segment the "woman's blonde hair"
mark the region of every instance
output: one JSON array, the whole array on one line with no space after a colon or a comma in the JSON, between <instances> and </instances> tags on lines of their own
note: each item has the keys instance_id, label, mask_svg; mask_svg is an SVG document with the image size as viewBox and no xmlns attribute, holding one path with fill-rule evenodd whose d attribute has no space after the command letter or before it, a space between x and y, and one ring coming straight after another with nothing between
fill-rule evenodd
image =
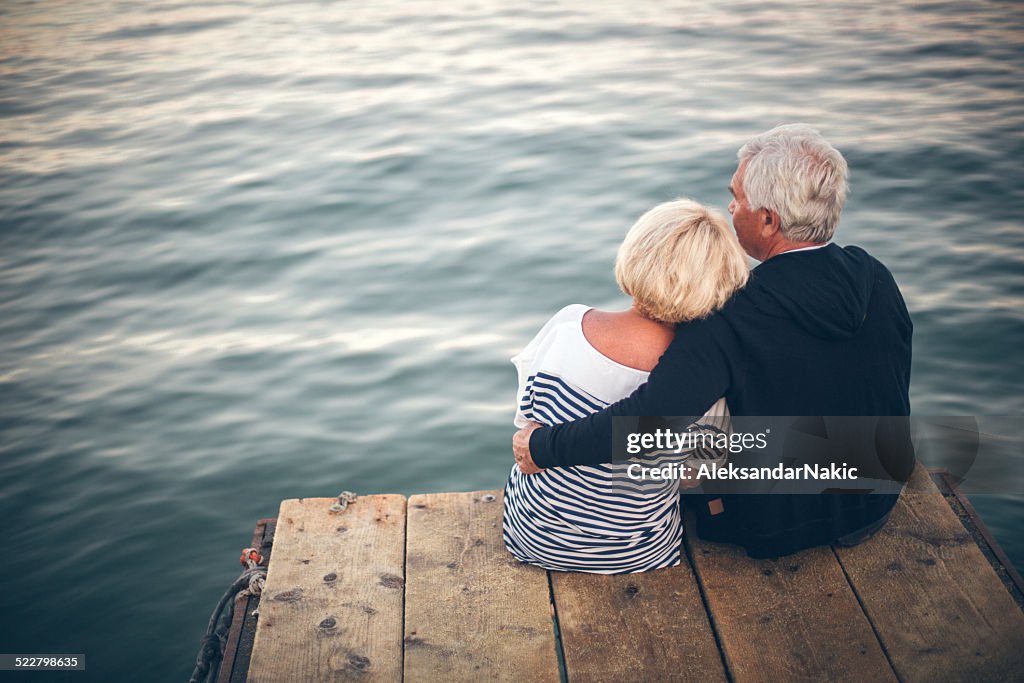
<instances>
[{"instance_id":1,"label":"woman's blonde hair","mask_svg":"<svg viewBox=\"0 0 1024 683\"><path fill-rule=\"evenodd\" d=\"M616 280L623 291L634 299L636 308L644 315L655 320L674 323L702 318L722 307L737 290L746 284L749 274L746 255L722 214L688 199L677 199L657 206L646 212L631 228L619 249L615 269Z\"/></svg>"}]
</instances>

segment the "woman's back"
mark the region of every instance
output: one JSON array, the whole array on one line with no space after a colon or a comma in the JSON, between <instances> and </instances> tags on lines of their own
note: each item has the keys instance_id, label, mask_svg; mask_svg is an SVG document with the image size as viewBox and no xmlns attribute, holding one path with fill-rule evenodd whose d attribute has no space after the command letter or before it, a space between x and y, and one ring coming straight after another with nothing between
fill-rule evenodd
<instances>
[{"instance_id":1,"label":"woman's back","mask_svg":"<svg viewBox=\"0 0 1024 683\"><path fill-rule=\"evenodd\" d=\"M637 481L628 477L625 463L594 466L549 469L534 475L524 475L514 465L505 490L504 534L506 545L517 559L550 569L606 573L638 572L679 564L682 529L678 506L678 482L674 480ZM671 339L671 329L627 313L607 313L572 304L554 316L514 361L520 374L517 425L532 420L548 425L579 419L632 393L644 381ZM712 411L724 412L724 402L719 402Z\"/></svg>"}]
</instances>

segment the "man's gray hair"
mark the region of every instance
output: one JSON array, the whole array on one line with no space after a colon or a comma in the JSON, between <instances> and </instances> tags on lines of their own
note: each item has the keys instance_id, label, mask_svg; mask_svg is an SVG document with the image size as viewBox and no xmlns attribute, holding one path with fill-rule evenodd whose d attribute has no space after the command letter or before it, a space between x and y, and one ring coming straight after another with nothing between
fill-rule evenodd
<instances>
[{"instance_id":1,"label":"man's gray hair","mask_svg":"<svg viewBox=\"0 0 1024 683\"><path fill-rule=\"evenodd\" d=\"M782 235L790 241L824 243L830 240L838 224L848 189L848 166L841 153L826 141L817 130L805 124L786 124L756 136L744 145L737 154L740 163L747 162L743 178L743 188L750 210L766 208L777 212L780 217Z\"/></svg>"}]
</instances>

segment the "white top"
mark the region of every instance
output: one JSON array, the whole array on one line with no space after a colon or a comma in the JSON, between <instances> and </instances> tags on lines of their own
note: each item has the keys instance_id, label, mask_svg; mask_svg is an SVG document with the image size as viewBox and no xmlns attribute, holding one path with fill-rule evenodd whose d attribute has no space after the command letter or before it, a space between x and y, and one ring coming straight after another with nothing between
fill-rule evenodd
<instances>
[{"instance_id":1,"label":"white top","mask_svg":"<svg viewBox=\"0 0 1024 683\"><path fill-rule=\"evenodd\" d=\"M626 477L626 463L546 469L535 475L525 475L514 465L505 488L503 529L506 546L517 559L549 569L603 573L629 573L679 564L682 528L678 505L679 488L677 480L637 481ZM549 425L580 419L629 395L648 379L648 372L625 366L603 355L586 340L581 321L590 307L576 304L565 307L550 319L524 350L511 359L519 371L518 405L514 422L520 428L529 420ZM706 413L720 418L729 414L723 398ZM684 451L673 460L680 463L692 454Z\"/></svg>"}]
</instances>

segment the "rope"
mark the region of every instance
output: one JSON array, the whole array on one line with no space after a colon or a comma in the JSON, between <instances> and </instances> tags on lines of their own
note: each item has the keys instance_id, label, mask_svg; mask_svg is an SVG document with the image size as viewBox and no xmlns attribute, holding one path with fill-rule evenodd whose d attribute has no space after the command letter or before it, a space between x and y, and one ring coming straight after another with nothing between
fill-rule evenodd
<instances>
[{"instance_id":1,"label":"rope","mask_svg":"<svg viewBox=\"0 0 1024 683\"><path fill-rule=\"evenodd\" d=\"M333 513L338 513L344 511L350 503L356 502L358 495L349 491L342 491L337 497L337 502L331 505L328 509Z\"/></svg>"},{"instance_id":2,"label":"rope","mask_svg":"<svg viewBox=\"0 0 1024 683\"><path fill-rule=\"evenodd\" d=\"M228 631L232 621L236 596L260 596L265 584L267 568L260 565L263 559L255 549L245 548L240 561L246 568L221 597L210 618L205 635L201 638L199 651L190 683L205 683L210 679L210 674L216 672L224 651ZM253 613L258 613L258 608Z\"/></svg>"}]
</instances>

